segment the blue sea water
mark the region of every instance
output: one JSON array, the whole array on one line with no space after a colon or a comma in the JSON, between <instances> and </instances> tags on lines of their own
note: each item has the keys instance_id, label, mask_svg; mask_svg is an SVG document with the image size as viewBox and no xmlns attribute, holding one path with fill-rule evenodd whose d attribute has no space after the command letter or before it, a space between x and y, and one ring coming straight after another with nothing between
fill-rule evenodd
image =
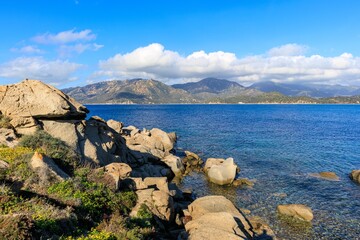
<instances>
[{"instance_id":1,"label":"blue sea water","mask_svg":"<svg viewBox=\"0 0 360 240\"><path fill-rule=\"evenodd\" d=\"M88 105L91 115L97 115L107 120L112 119L122 121L126 125L134 125L141 129L157 127L169 132L175 131L178 135L177 149L182 150L189 150L199 154L204 159L211 157L233 157L241 170L239 177L252 179L256 181L253 188L222 187L209 183L202 174L194 173L184 178L180 184L181 188L191 188L198 197L208 194L222 194L229 198L239 207L251 210L251 215L259 215L270 225L280 239L360 239L360 186L352 182L348 176L352 169L360 169L360 106L356 105ZM312 208L315 216L311 224L290 221L277 215L276 205L286 203L302 203ZM329 181L313 177L309 174L323 171L333 171L340 177L340 181ZM286 196L278 196L284 192Z\"/></svg>"}]
</instances>

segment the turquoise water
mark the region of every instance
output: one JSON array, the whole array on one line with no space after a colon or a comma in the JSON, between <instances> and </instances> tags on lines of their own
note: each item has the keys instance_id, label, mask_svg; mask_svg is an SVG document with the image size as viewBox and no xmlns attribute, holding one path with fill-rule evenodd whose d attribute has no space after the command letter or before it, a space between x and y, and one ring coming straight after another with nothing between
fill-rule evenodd
<instances>
[{"instance_id":1,"label":"turquoise water","mask_svg":"<svg viewBox=\"0 0 360 240\"><path fill-rule=\"evenodd\" d=\"M197 153L204 159L211 157L233 157L241 169L239 176L255 180L256 182L253 188L220 187L207 182L201 174L194 173L184 179L181 184L181 188L190 188L199 196L210 194L222 194L234 201L238 207L251 210L251 214L260 216L269 223L280 239L360 239L360 186L349 180L348 175L353 169L360 169L360 106L354 105L89 105L90 114L100 116L106 120L111 119L122 121L126 125L134 125L140 128L149 128L158 127L168 132L175 131L179 137L177 145L178 150L189 150ZM302 203L312 207L315 217L311 224L295 223L279 217L276 212L276 205L285 203ZM340 181L328 181L312 177L308 174L321 171L334 171L340 177ZM286 193L286 197L279 197L278 193Z\"/></svg>"}]
</instances>

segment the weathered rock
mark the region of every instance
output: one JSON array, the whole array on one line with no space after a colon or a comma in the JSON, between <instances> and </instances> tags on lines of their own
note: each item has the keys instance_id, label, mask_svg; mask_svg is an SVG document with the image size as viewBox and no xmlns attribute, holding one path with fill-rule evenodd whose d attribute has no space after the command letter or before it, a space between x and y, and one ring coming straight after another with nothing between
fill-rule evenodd
<instances>
[{"instance_id":1,"label":"weathered rock","mask_svg":"<svg viewBox=\"0 0 360 240\"><path fill-rule=\"evenodd\" d=\"M44 130L53 136L62 140L75 150L81 156L83 161L89 163L102 166L114 162L126 162L129 158L128 151L124 141L119 134L116 133L110 128L101 119L91 118L87 121L75 120L41 120Z\"/></svg>"},{"instance_id":2,"label":"weathered rock","mask_svg":"<svg viewBox=\"0 0 360 240\"><path fill-rule=\"evenodd\" d=\"M204 171L206 174L213 165L218 165L222 164L225 160L226 159L218 158L208 158L205 163L204 170Z\"/></svg>"},{"instance_id":3,"label":"weathered rock","mask_svg":"<svg viewBox=\"0 0 360 240\"><path fill-rule=\"evenodd\" d=\"M21 134L33 134L39 127L37 119L84 119L88 112L87 108L77 102L57 89L36 80L25 80L17 84L2 86L0 89L0 111L6 116L10 117L12 126L14 126L17 132Z\"/></svg>"},{"instance_id":4,"label":"weathered rock","mask_svg":"<svg viewBox=\"0 0 360 240\"><path fill-rule=\"evenodd\" d=\"M58 167L52 159L40 153L36 152L35 152L32 158L31 157L30 165L35 172L37 172L38 175L42 181L47 182L53 180L51 179L55 179L58 181L62 181L69 178L69 176L62 170Z\"/></svg>"},{"instance_id":5,"label":"weathered rock","mask_svg":"<svg viewBox=\"0 0 360 240\"><path fill-rule=\"evenodd\" d=\"M186 170L187 171L184 173L188 173L194 170L200 171L202 167L203 162L201 158L196 154L192 152L188 151L185 151L185 155L186 155L182 160L183 163Z\"/></svg>"},{"instance_id":6,"label":"weathered rock","mask_svg":"<svg viewBox=\"0 0 360 240\"><path fill-rule=\"evenodd\" d=\"M152 212L160 218L160 219L168 221L172 221L174 218L174 203L172 198L168 193L160 190L156 190L152 192L153 208Z\"/></svg>"},{"instance_id":7,"label":"weathered rock","mask_svg":"<svg viewBox=\"0 0 360 240\"><path fill-rule=\"evenodd\" d=\"M238 224L235 220L232 214L225 212L211 212L203 215L187 223L185 226L186 231L188 232L190 236L189 239L205 239L209 240L214 239L214 240L221 239L245 239L245 237ZM244 237L240 237L242 234Z\"/></svg>"},{"instance_id":8,"label":"weathered rock","mask_svg":"<svg viewBox=\"0 0 360 240\"><path fill-rule=\"evenodd\" d=\"M185 228L189 235L189 239L244 239L257 239L257 232L253 231L254 226L251 225L250 222L229 200L222 196L205 196L207 197L198 198L188 206L188 210L184 212L184 218ZM267 225L262 225L256 224L256 231L263 233L267 229ZM261 237L270 237L267 233ZM271 239L269 238L261 238L264 239Z\"/></svg>"},{"instance_id":9,"label":"weathered rock","mask_svg":"<svg viewBox=\"0 0 360 240\"><path fill-rule=\"evenodd\" d=\"M339 181L340 179L336 174L335 172L321 172L317 173L313 173L309 175L311 176L324 179L327 180L335 181Z\"/></svg>"},{"instance_id":10,"label":"weathered rock","mask_svg":"<svg viewBox=\"0 0 360 240\"><path fill-rule=\"evenodd\" d=\"M170 132L169 134L168 132L168 136L173 144L177 141L177 136L175 132Z\"/></svg>"},{"instance_id":11,"label":"weathered rock","mask_svg":"<svg viewBox=\"0 0 360 240\"><path fill-rule=\"evenodd\" d=\"M280 214L282 214L296 218L302 220L307 221L311 221L313 218L313 214L311 208L307 207L306 205L300 204L287 204L285 205L278 205L277 209Z\"/></svg>"},{"instance_id":12,"label":"weathered rock","mask_svg":"<svg viewBox=\"0 0 360 240\"><path fill-rule=\"evenodd\" d=\"M168 193L161 190L156 190L153 188L147 188L149 189L140 190L136 191L138 198L137 202L135 206L131 211L130 216L136 216L139 209L140 209L141 205L145 204L149 209L152 213L162 220L167 221L172 221L174 218L174 203L172 198Z\"/></svg>"},{"instance_id":13,"label":"weathered rock","mask_svg":"<svg viewBox=\"0 0 360 240\"><path fill-rule=\"evenodd\" d=\"M180 158L174 155L170 154L171 155L168 155L162 159L163 162L170 167L174 174L178 175L184 172L184 167L182 162Z\"/></svg>"},{"instance_id":14,"label":"weathered rock","mask_svg":"<svg viewBox=\"0 0 360 240\"><path fill-rule=\"evenodd\" d=\"M111 177L115 183L115 189L119 189L119 183L121 179L127 178L130 174L132 170L132 169L128 164L124 163L111 163L102 168L98 169L104 171L105 175L107 175Z\"/></svg>"},{"instance_id":15,"label":"weathered rock","mask_svg":"<svg viewBox=\"0 0 360 240\"><path fill-rule=\"evenodd\" d=\"M359 184L360 184L360 170L353 170L350 174L350 179Z\"/></svg>"},{"instance_id":16,"label":"weathered rock","mask_svg":"<svg viewBox=\"0 0 360 240\"><path fill-rule=\"evenodd\" d=\"M263 240L276 240L276 236L272 229L270 227L261 217L257 216L251 216L247 218L252 226L252 230L254 231L255 235L254 239Z\"/></svg>"},{"instance_id":17,"label":"weathered rock","mask_svg":"<svg viewBox=\"0 0 360 240\"><path fill-rule=\"evenodd\" d=\"M123 124L122 122L116 121L112 119L111 119L107 121L107 125L111 128L118 133L121 133L122 132Z\"/></svg>"},{"instance_id":18,"label":"weathered rock","mask_svg":"<svg viewBox=\"0 0 360 240\"><path fill-rule=\"evenodd\" d=\"M229 158L227 159L222 161L222 160L217 159L213 161L211 165L207 163L206 163L205 167L207 175L210 181L219 185L231 184L235 178L237 166L234 163L234 162L233 158Z\"/></svg>"},{"instance_id":19,"label":"weathered rock","mask_svg":"<svg viewBox=\"0 0 360 240\"><path fill-rule=\"evenodd\" d=\"M10 129L0 128L0 145L4 145L9 147L13 147L17 145L18 143L18 139L13 129Z\"/></svg>"}]
</instances>

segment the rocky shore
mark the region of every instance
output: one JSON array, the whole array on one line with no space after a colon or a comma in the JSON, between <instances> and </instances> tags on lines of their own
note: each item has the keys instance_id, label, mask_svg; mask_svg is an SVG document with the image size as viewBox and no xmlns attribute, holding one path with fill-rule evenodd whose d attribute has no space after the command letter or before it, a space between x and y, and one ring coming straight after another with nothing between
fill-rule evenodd
<instances>
[{"instance_id":1,"label":"rocky shore","mask_svg":"<svg viewBox=\"0 0 360 240\"><path fill-rule=\"evenodd\" d=\"M176 133L167 133L157 128L141 130L134 126L126 126L121 122L94 116L87 119L88 109L56 88L35 80L26 80L19 83L0 87L0 165L1 195L0 238L11 239L35 239L42 237L50 239L129 239L276 239L275 234L261 218L254 216L248 216L229 200L222 196L208 196L195 199L193 193L181 191L173 181L174 177L183 178L192 171L202 172L214 184L236 187L240 185L253 186L253 181L238 178L239 168L231 157L226 159L210 158L204 161L195 153L186 150L184 158L179 157L174 149L177 138ZM314 216L310 208L299 204L290 204L278 206L278 212L304 221L311 221ZM338 180L336 175L325 172L318 176ZM359 171L353 171L350 176L355 182L359 182ZM50 210L39 213L39 208ZM48 212L57 212L55 217ZM34 210L30 205L39 206Z\"/></svg>"}]
</instances>

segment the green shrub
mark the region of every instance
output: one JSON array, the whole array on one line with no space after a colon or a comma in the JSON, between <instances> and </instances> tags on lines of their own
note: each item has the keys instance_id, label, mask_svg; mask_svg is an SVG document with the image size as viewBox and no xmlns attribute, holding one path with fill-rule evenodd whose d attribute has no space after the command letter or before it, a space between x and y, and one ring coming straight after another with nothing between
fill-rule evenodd
<instances>
[{"instance_id":1,"label":"green shrub","mask_svg":"<svg viewBox=\"0 0 360 240\"><path fill-rule=\"evenodd\" d=\"M59 200L76 202L76 200L80 200L81 203L79 207L82 213L88 213L91 217L99 220L104 213L109 213L118 211L124 213L128 213L131 208L136 204L136 195L133 191L123 192L114 192L104 185L99 183L92 182L87 179L87 175L90 169L82 168L76 171L73 179L57 183L48 188L48 193L56 196Z\"/></svg>"},{"instance_id":2,"label":"green shrub","mask_svg":"<svg viewBox=\"0 0 360 240\"><path fill-rule=\"evenodd\" d=\"M68 173L72 174L76 166L78 166L79 161L79 157L71 147L70 147L63 141L57 138L52 137L51 135L46 132L42 130L38 130L35 134L23 136L20 141L19 145L25 147L40 151L41 152L54 159L57 164L58 164L61 169L66 169Z\"/></svg>"},{"instance_id":3,"label":"green shrub","mask_svg":"<svg viewBox=\"0 0 360 240\"><path fill-rule=\"evenodd\" d=\"M5 128L9 129L13 127L12 126L10 123L11 119L8 117L1 114L0 115L0 128Z\"/></svg>"},{"instance_id":4,"label":"green shrub","mask_svg":"<svg viewBox=\"0 0 360 240\"><path fill-rule=\"evenodd\" d=\"M14 162L17 159L21 157L26 154L33 154L34 150L28 147L19 147L11 148L5 147L0 147L0 160L2 160L10 164Z\"/></svg>"},{"instance_id":5,"label":"green shrub","mask_svg":"<svg viewBox=\"0 0 360 240\"><path fill-rule=\"evenodd\" d=\"M91 232L90 232L86 235L78 237L70 237L64 238L62 239L71 240L117 240L117 239L112 233L104 231L99 231L95 229L92 229Z\"/></svg>"}]
</instances>

